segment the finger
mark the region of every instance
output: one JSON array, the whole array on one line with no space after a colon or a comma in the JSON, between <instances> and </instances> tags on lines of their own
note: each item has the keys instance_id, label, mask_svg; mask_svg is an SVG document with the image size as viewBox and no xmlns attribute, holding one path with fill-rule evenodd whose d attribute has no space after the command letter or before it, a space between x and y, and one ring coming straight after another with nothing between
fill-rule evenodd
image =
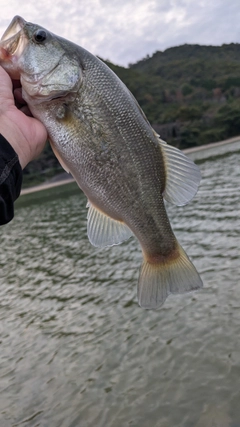
<instances>
[{"instance_id":1,"label":"finger","mask_svg":"<svg viewBox=\"0 0 240 427\"><path fill-rule=\"evenodd\" d=\"M26 103L24 99L22 97L22 90L20 86L18 89L17 87L14 91L14 96L16 103L23 105L26 105Z\"/></svg>"},{"instance_id":2,"label":"finger","mask_svg":"<svg viewBox=\"0 0 240 427\"><path fill-rule=\"evenodd\" d=\"M12 83L11 79L5 70L0 66L0 82L1 80L0 88L0 92L1 100L3 97L6 101L6 99L11 99L12 97Z\"/></svg>"},{"instance_id":3,"label":"finger","mask_svg":"<svg viewBox=\"0 0 240 427\"><path fill-rule=\"evenodd\" d=\"M19 108L21 112L23 112L26 116L33 117L27 105L22 106L21 108Z\"/></svg>"},{"instance_id":4,"label":"finger","mask_svg":"<svg viewBox=\"0 0 240 427\"><path fill-rule=\"evenodd\" d=\"M20 88L21 87L21 83L20 80L12 80L13 88L14 91L16 88Z\"/></svg>"}]
</instances>

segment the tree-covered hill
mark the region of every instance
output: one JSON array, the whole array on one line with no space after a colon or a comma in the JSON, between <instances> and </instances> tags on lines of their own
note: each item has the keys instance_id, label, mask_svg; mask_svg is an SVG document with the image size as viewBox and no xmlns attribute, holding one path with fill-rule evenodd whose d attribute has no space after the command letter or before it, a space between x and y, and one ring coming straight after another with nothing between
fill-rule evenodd
<instances>
[{"instance_id":1,"label":"tree-covered hill","mask_svg":"<svg viewBox=\"0 0 240 427\"><path fill-rule=\"evenodd\" d=\"M163 52L157 52L152 56L130 65L129 69L124 70L120 67L109 65L119 75L136 97L151 123L161 134L169 142L182 148L212 142L240 134L240 44L230 44L219 47L213 46L185 45L168 49Z\"/></svg>"},{"instance_id":2,"label":"tree-covered hill","mask_svg":"<svg viewBox=\"0 0 240 427\"><path fill-rule=\"evenodd\" d=\"M240 44L231 44L219 46L184 45L167 49L163 52L159 51L126 68L105 61L122 80L137 99L152 125L165 141L182 148L194 146L216 141L240 134ZM56 172L57 162L53 158L49 146L39 160L29 165L25 172L33 177L33 170L38 177L41 171L43 178L47 176L46 169L51 174Z\"/></svg>"}]
</instances>

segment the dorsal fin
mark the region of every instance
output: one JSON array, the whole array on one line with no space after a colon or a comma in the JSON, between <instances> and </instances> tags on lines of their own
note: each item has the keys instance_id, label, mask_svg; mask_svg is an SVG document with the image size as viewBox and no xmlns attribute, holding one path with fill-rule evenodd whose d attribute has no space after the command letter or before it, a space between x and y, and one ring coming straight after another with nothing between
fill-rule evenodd
<instances>
[{"instance_id":1,"label":"dorsal fin","mask_svg":"<svg viewBox=\"0 0 240 427\"><path fill-rule=\"evenodd\" d=\"M160 139L159 140L164 158L165 169L166 173L166 184L165 189L163 195L166 200L170 202L179 206L187 204L195 195L197 193L201 178L201 174L198 166L181 151L175 147L169 145L165 142Z\"/></svg>"},{"instance_id":2,"label":"dorsal fin","mask_svg":"<svg viewBox=\"0 0 240 427\"><path fill-rule=\"evenodd\" d=\"M89 207L87 218L88 221L87 226L88 237L91 244L98 247L102 247L116 245L121 243L131 237L132 233L130 229L122 222L114 220L96 208L88 201L87 207Z\"/></svg>"}]
</instances>

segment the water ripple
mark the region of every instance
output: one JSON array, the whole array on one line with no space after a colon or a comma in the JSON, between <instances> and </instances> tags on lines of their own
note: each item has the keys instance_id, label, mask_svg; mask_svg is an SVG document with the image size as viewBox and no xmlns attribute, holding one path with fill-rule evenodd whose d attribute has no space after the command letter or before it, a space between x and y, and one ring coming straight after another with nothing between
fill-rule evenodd
<instances>
[{"instance_id":1,"label":"water ripple","mask_svg":"<svg viewBox=\"0 0 240 427\"><path fill-rule=\"evenodd\" d=\"M240 323L240 267L239 260L240 230L239 165L240 155L239 150L199 160L203 178L198 196L186 207L167 206L172 225L179 240L194 262L202 277L204 284L203 290L192 294L169 297L161 311L152 312L140 309L137 303L136 290L141 254L137 241L133 238L121 245L102 250L94 248L88 242L86 230L86 199L74 184L22 197L17 204L15 217L11 224L1 229L0 340L1 344L0 363L0 424L4 426L99 427L161 427L206 427L212 425L237 426L240 418L239 399L240 349L239 341Z\"/></svg>"}]
</instances>

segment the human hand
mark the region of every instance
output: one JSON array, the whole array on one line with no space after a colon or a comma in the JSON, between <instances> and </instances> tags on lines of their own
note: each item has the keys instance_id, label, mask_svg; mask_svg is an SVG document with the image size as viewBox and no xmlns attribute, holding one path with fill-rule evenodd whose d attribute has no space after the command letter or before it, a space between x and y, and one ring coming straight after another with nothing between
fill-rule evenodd
<instances>
[{"instance_id":1,"label":"human hand","mask_svg":"<svg viewBox=\"0 0 240 427\"><path fill-rule=\"evenodd\" d=\"M13 91L14 83L4 69L0 65L0 132L12 146L15 151L18 155L21 166L23 168L32 160L38 156L43 149L47 139L47 132L43 124L36 119L30 116L30 113L21 97L21 89L15 88L13 95Z\"/></svg>"}]
</instances>

